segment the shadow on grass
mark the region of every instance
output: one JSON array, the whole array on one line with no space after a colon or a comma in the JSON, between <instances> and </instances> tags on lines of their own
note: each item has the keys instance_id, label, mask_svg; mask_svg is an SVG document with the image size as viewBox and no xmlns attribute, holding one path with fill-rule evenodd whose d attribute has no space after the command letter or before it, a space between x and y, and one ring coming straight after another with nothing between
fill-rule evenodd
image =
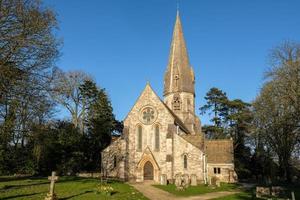
<instances>
[{"instance_id":1,"label":"shadow on grass","mask_svg":"<svg viewBox=\"0 0 300 200\"><path fill-rule=\"evenodd\" d=\"M79 196L89 193L93 192L91 191L86 191L84 192L70 196L62 198L58 198L61 200L65 200L73 198Z\"/></svg>"},{"instance_id":2,"label":"shadow on grass","mask_svg":"<svg viewBox=\"0 0 300 200\"><path fill-rule=\"evenodd\" d=\"M25 180L29 178L30 180L31 177L30 176L26 177L19 177L10 176L6 177L0 177L0 182L6 182L20 180Z\"/></svg>"},{"instance_id":3,"label":"shadow on grass","mask_svg":"<svg viewBox=\"0 0 300 200\"><path fill-rule=\"evenodd\" d=\"M23 194L11 196L2 198L1 200L14 199L15 198L26 197L35 195L44 193L45 192L41 192L39 193L35 193L27 194Z\"/></svg>"},{"instance_id":4,"label":"shadow on grass","mask_svg":"<svg viewBox=\"0 0 300 200\"><path fill-rule=\"evenodd\" d=\"M20 189L20 188L33 186L40 185L49 184L49 182L40 182L38 183L27 184L13 185L4 185L1 189L0 187L0 192L1 190L16 189Z\"/></svg>"}]
</instances>

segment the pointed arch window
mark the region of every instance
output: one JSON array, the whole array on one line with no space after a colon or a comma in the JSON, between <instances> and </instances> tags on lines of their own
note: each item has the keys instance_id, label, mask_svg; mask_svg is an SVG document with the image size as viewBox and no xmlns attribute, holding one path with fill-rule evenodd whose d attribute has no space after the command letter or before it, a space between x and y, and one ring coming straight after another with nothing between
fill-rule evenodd
<instances>
[{"instance_id":1,"label":"pointed arch window","mask_svg":"<svg viewBox=\"0 0 300 200\"><path fill-rule=\"evenodd\" d=\"M160 136L159 125L156 125L155 128L155 150L157 150L157 152L160 148L160 137L159 139Z\"/></svg>"},{"instance_id":2,"label":"pointed arch window","mask_svg":"<svg viewBox=\"0 0 300 200\"><path fill-rule=\"evenodd\" d=\"M183 163L184 165L184 169L187 169L187 163L188 165L187 160L187 155L184 155L183 162L185 163Z\"/></svg>"},{"instance_id":3,"label":"pointed arch window","mask_svg":"<svg viewBox=\"0 0 300 200\"><path fill-rule=\"evenodd\" d=\"M138 126L138 130L137 137L138 135L137 142L137 148L138 150L142 150L142 126L140 125Z\"/></svg>"}]
</instances>

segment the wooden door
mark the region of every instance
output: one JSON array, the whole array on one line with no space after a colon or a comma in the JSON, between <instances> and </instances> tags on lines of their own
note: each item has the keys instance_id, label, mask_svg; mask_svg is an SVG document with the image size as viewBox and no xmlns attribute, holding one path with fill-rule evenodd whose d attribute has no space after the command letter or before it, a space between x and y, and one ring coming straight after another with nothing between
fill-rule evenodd
<instances>
[{"instance_id":1,"label":"wooden door","mask_svg":"<svg viewBox=\"0 0 300 200\"><path fill-rule=\"evenodd\" d=\"M144 180L153 180L153 166L151 162L149 161L147 161L144 166Z\"/></svg>"}]
</instances>

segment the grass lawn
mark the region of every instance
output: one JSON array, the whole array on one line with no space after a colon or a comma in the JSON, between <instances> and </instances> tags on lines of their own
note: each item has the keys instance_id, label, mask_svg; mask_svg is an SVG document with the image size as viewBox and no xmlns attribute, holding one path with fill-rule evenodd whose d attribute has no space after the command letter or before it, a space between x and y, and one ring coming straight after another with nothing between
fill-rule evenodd
<instances>
[{"instance_id":1,"label":"grass lawn","mask_svg":"<svg viewBox=\"0 0 300 200\"><path fill-rule=\"evenodd\" d=\"M213 189L212 187L204 185L192 186L188 187L186 190L180 191L176 190L176 186L174 184L164 185L153 185L156 187L166 191L173 194L177 196L192 196L197 195L214 192L225 191L233 191L239 187L235 184L231 184L221 183L221 187L220 187Z\"/></svg>"},{"instance_id":2,"label":"grass lawn","mask_svg":"<svg viewBox=\"0 0 300 200\"><path fill-rule=\"evenodd\" d=\"M55 191L57 195L60 200L65 200L69 199L76 200L94 200L98 199L127 200L146 200L147 198L137 191L131 186L125 183L117 182L112 182L108 184L113 188L115 192L112 196L108 196L96 193L98 185L100 181L96 179L85 178L69 177L60 177L58 182L55 185ZM0 177L0 200L10 199L19 200L23 199L42 200L44 199L49 190L49 181L45 178L21 178L17 179L13 177Z\"/></svg>"}]
</instances>

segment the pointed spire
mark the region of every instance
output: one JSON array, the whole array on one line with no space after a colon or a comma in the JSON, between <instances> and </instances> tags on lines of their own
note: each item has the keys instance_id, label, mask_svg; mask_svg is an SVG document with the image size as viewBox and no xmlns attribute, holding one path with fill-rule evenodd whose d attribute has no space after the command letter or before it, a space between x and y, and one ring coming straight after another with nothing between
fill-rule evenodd
<instances>
[{"instance_id":1,"label":"pointed spire","mask_svg":"<svg viewBox=\"0 0 300 200\"><path fill-rule=\"evenodd\" d=\"M165 75L164 96L170 93L179 92L189 92L194 94L194 74L192 69L190 66L186 45L184 37L180 17L178 9L177 11L176 20L173 32L173 36L170 49L169 60L167 70Z\"/></svg>"}]
</instances>

